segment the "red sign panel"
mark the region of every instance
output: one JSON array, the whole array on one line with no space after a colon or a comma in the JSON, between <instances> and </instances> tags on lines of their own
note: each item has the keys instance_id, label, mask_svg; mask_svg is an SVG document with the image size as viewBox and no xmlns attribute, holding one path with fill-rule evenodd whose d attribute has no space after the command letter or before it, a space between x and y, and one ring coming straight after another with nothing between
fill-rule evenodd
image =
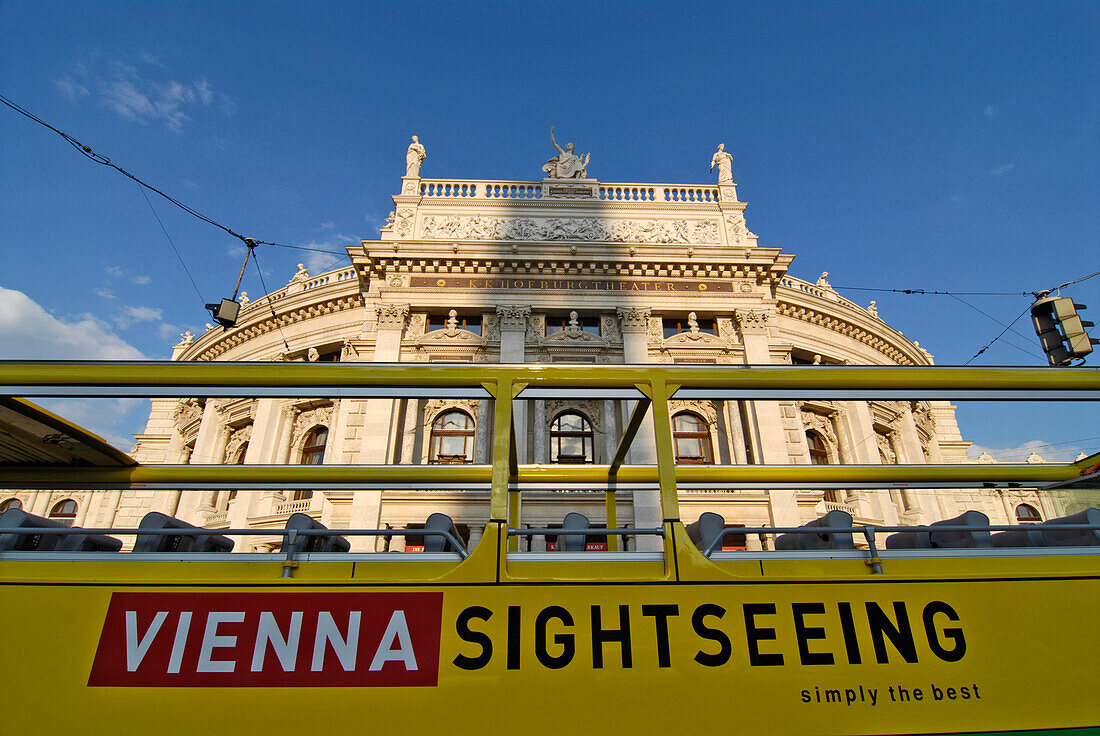
<instances>
[{"instance_id":1,"label":"red sign panel","mask_svg":"<svg viewBox=\"0 0 1100 736\"><path fill-rule=\"evenodd\" d=\"M176 686L240 687L331 686L433 686L437 685L443 593L113 593L89 678L89 686L167 687Z\"/></svg>"}]
</instances>

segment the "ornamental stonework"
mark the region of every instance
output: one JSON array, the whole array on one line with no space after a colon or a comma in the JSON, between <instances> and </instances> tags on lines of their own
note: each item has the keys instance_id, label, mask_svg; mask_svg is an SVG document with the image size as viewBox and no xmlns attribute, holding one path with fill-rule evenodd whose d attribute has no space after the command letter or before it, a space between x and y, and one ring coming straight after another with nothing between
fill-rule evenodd
<instances>
[{"instance_id":1,"label":"ornamental stonework","mask_svg":"<svg viewBox=\"0 0 1100 736\"><path fill-rule=\"evenodd\" d=\"M646 330L651 311L647 309L633 307L625 308L620 307L616 309L623 332L638 332Z\"/></svg>"},{"instance_id":2,"label":"ornamental stonework","mask_svg":"<svg viewBox=\"0 0 1100 736\"><path fill-rule=\"evenodd\" d=\"M767 312L762 310L748 309L737 309L734 313L734 318L737 324L739 331L743 334L762 334L766 333L767 325Z\"/></svg>"},{"instance_id":3,"label":"ornamental stonework","mask_svg":"<svg viewBox=\"0 0 1100 736\"><path fill-rule=\"evenodd\" d=\"M375 311L377 316L377 325L381 328L403 328L409 311L409 304L380 304L375 307Z\"/></svg>"},{"instance_id":4,"label":"ornamental stonework","mask_svg":"<svg viewBox=\"0 0 1100 736\"><path fill-rule=\"evenodd\" d=\"M638 220L585 217L496 217L485 215L460 216L456 215L431 215L424 217L420 230L420 238L432 240L534 241L588 241L654 244L682 243L687 244L717 244L721 242L718 221L711 219L660 219ZM401 234L401 215L399 211L396 231Z\"/></svg>"},{"instance_id":5,"label":"ornamental stonework","mask_svg":"<svg viewBox=\"0 0 1100 736\"><path fill-rule=\"evenodd\" d=\"M531 308L529 305L523 306L505 305L496 307L500 329L505 330L525 330L527 321L531 313Z\"/></svg>"}]
</instances>

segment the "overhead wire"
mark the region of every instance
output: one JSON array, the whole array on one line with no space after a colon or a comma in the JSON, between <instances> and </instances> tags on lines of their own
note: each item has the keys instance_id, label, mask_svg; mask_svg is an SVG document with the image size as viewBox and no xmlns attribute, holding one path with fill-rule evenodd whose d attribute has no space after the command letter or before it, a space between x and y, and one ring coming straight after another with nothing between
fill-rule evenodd
<instances>
[{"instance_id":1,"label":"overhead wire","mask_svg":"<svg viewBox=\"0 0 1100 736\"><path fill-rule=\"evenodd\" d=\"M272 315L273 322L277 329L283 342L285 348L289 353L290 347L282 330L280 325L270 297L271 292L268 289L260 266L254 248L250 248L246 257L246 262L249 255L251 256L265 294L265 298Z\"/></svg>"},{"instance_id":2,"label":"overhead wire","mask_svg":"<svg viewBox=\"0 0 1100 736\"><path fill-rule=\"evenodd\" d=\"M162 221L148 197L144 189L139 186L138 188L148 205L181 265L188 277L201 301L205 304L205 300L190 271L187 267L182 257L165 227Z\"/></svg>"}]
</instances>

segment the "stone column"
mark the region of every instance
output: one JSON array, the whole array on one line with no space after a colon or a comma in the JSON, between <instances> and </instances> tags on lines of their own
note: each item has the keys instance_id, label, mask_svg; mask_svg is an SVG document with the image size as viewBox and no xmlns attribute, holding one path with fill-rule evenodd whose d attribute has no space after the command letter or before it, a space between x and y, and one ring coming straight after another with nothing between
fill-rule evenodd
<instances>
[{"instance_id":1,"label":"stone column","mask_svg":"<svg viewBox=\"0 0 1100 736\"><path fill-rule=\"evenodd\" d=\"M423 402L418 399L404 399L399 402L405 404L401 443L401 451L400 464L419 464L420 458L413 458L417 427L421 420L421 407Z\"/></svg>"},{"instance_id":2,"label":"stone column","mask_svg":"<svg viewBox=\"0 0 1100 736\"><path fill-rule=\"evenodd\" d=\"M546 464L548 460L547 424L546 407L546 402L543 400L536 400L535 405L533 424L533 461L537 464Z\"/></svg>"},{"instance_id":3,"label":"stone column","mask_svg":"<svg viewBox=\"0 0 1100 736\"><path fill-rule=\"evenodd\" d=\"M529 305L521 306L496 306L500 331L500 363L525 363L526 327L532 309ZM527 454L528 442L527 401L515 401L513 405L513 416L516 432L517 456L518 462L522 464L530 462Z\"/></svg>"},{"instance_id":4,"label":"stone column","mask_svg":"<svg viewBox=\"0 0 1100 736\"><path fill-rule=\"evenodd\" d=\"M224 425L224 416L221 410L219 401L215 399L208 399L205 405L194 450L189 464L216 464L222 462L227 436ZM206 513L214 511L214 500L211 496L216 496L216 492L206 492L191 491L181 494L176 514L179 518L199 526L204 522Z\"/></svg>"},{"instance_id":5,"label":"stone column","mask_svg":"<svg viewBox=\"0 0 1100 736\"><path fill-rule=\"evenodd\" d=\"M651 310L638 308L617 308L623 339L624 363L629 364L649 364L647 328ZM659 490L634 490L633 495L633 514L636 527L645 528L661 527L663 522ZM656 464L657 460L652 410L646 414L635 437L628 455L628 461L632 464ZM635 537L638 551L660 551L663 547L662 539L654 536ZM626 414L624 421L628 421L636 402L625 402Z\"/></svg>"},{"instance_id":6,"label":"stone column","mask_svg":"<svg viewBox=\"0 0 1100 736\"><path fill-rule=\"evenodd\" d=\"M763 464L786 464L790 462L786 444L786 438L779 401L754 401L745 403L751 407L762 455L760 459ZM744 349L745 364L767 365L772 363L767 332L768 312L758 309L736 309L734 316ZM796 491L771 489L768 494L770 519L773 526L796 526L800 523Z\"/></svg>"},{"instance_id":7,"label":"stone column","mask_svg":"<svg viewBox=\"0 0 1100 736\"><path fill-rule=\"evenodd\" d=\"M373 464L387 464L392 456L393 440L391 429L395 401L391 399L371 399L366 402L364 436L360 451L361 462ZM409 304L384 304L376 306L378 326L373 362L398 362L400 357L401 338L409 310ZM355 491L353 497L349 524L351 528L366 529L375 529L380 527L381 501L382 491ZM374 551L377 547L377 538L352 537L352 551Z\"/></svg>"},{"instance_id":8,"label":"stone column","mask_svg":"<svg viewBox=\"0 0 1100 736\"><path fill-rule=\"evenodd\" d=\"M482 464L488 463L489 453L489 429L492 422L491 401L483 399L478 402L475 431L475 463Z\"/></svg>"}]
</instances>

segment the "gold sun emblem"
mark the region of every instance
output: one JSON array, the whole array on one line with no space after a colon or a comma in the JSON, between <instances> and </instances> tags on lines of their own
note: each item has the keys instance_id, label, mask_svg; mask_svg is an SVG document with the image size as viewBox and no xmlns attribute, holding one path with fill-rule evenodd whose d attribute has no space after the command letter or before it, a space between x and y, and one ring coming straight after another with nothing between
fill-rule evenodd
<instances>
[{"instance_id":1,"label":"gold sun emblem","mask_svg":"<svg viewBox=\"0 0 1100 736\"><path fill-rule=\"evenodd\" d=\"M707 285L703 283L699 283L701 284L698 284L698 290L702 291L706 291L708 287L707 286Z\"/></svg>"},{"instance_id":2,"label":"gold sun emblem","mask_svg":"<svg viewBox=\"0 0 1100 736\"><path fill-rule=\"evenodd\" d=\"M441 288L446 286L446 282L445 279L438 279L436 283L437 287L441 287Z\"/></svg>"}]
</instances>

